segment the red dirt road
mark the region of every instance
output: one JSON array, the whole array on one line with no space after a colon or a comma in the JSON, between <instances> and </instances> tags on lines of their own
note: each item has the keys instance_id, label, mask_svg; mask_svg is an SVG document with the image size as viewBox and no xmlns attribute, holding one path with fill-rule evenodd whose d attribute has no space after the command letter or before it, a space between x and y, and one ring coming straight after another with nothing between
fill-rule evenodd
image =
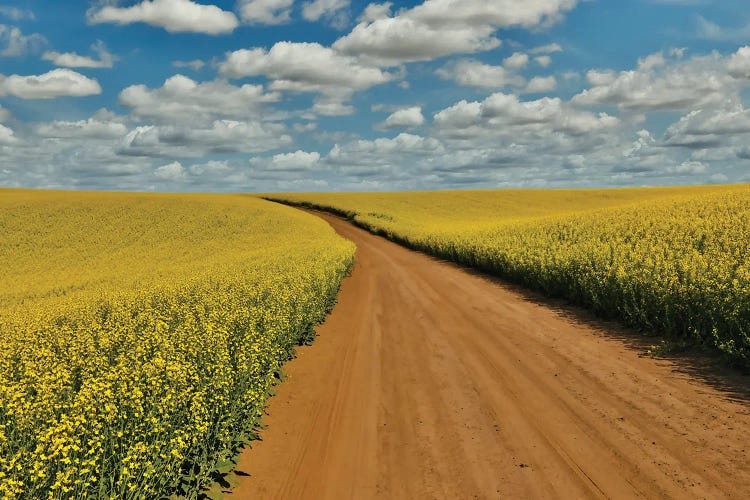
<instances>
[{"instance_id":1,"label":"red dirt road","mask_svg":"<svg viewBox=\"0 0 750 500\"><path fill-rule=\"evenodd\" d=\"M238 468L251 476L239 478L235 498L292 499L649 498L750 498L750 405L745 399L679 370L676 363L644 357L604 327L533 300L523 293L376 237L337 218L321 214L338 232L358 245L357 265L345 281L336 307L323 326L313 347L299 349L299 358L286 365L287 378L271 401L262 438L243 454Z\"/></svg>"}]
</instances>

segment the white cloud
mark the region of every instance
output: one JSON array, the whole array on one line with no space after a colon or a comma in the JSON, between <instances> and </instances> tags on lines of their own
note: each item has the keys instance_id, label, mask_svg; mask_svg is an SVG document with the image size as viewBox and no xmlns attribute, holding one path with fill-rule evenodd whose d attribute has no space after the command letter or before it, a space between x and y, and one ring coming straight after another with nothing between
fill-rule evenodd
<instances>
[{"instance_id":1,"label":"white cloud","mask_svg":"<svg viewBox=\"0 0 750 500\"><path fill-rule=\"evenodd\" d=\"M125 88L119 95L119 102L123 105L131 108L133 113L140 117L149 117L161 120L205 120L220 116L235 117L251 117L257 115L264 104L277 101L279 96L274 93L266 93L262 85L245 84L239 87L222 80L199 83L185 76L178 74L166 80L161 88L150 89L144 85L136 85Z\"/></svg>"},{"instance_id":2,"label":"white cloud","mask_svg":"<svg viewBox=\"0 0 750 500\"><path fill-rule=\"evenodd\" d=\"M202 69L206 64L205 62L199 59L187 61L175 61L171 64L177 68L189 68L196 72Z\"/></svg>"},{"instance_id":3,"label":"white cloud","mask_svg":"<svg viewBox=\"0 0 750 500\"><path fill-rule=\"evenodd\" d=\"M5 108L3 108L0 104L0 123L7 121L12 117L11 112Z\"/></svg>"},{"instance_id":4,"label":"white cloud","mask_svg":"<svg viewBox=\"0 0 750 500\"><path fill-rule=\"evenodd\" d=\"M529 57L526 53L517 52L503 60L503 66L509 69L514 70L519 70L523 68L527 65L529 61Z\"/></svg>"},{"instance_id":5,"label":"white cloud","mask_svg":"<svg viewBox=\"0 0 750 500\"><path fill-rule=\"evenodd\" d=\"M736 53L731 56L728 62L728 70L731 75L737 78L741 78L750 79L750 46L743 46Z\"/></svg>"},{"instance_id":6,"label":"white cloud","mask_svg":"<svg viewBox=\"0 0 750 500\"><path fill-rule=\"evenodd\" d=\"M88 56L82 56L75 53L61 53L53 51L48 51L43 54L42 59L53 62L57 66L76 68L109 68L113 67L114 59L113 55L108 51L105 45L102 41L98 41L91 46L92 51L98 55L98 60Z\"/></svg>"},{"instance_id":7,"label":"white cloud","mask_svg":"<svg viewBox=\"0 0 750 500\"><path fill-rule=\"evenodd\" d=\"M137 4L129 7L106 6L90 9L87 15L91 24L112 23L123 25L140 22L163 28L169 32L190 32L214 35L230 33L240 24L232 12L225 11L214 5L199 4L190 0L145 0Z\"/></svg>"},{"instance_id":8,"label":"white cloud","mask_svg":"<svg viewBox=\"0 0 750 500\"><path fill-rule=\"evenodd\" d=\"M303 4L302 12L303 18L309 21L318 21L322 18L328 19L333 26L339 29L344 29L349 22L348 10L350 5L350 0L313 0Z\"/></svg>"},{"instance_id":9,"label":"white cloud","mask_svg":"<svg viewBox=\"0 0 750 500\"><path fill-rule=\"evenodd\" d=\"M381 19L390 17L393 4L392 2L386 2L382 3L370 3L365 9L357 20L360 23L369 23Z\"/></svg>"},{"instance_id":10,"label":"white cloud","mask_svg":"<svg viewBox=\"0 0 750 500\"><path fill-rule=\"evenodd\" d=\"M316 43L277 42L269 51L261 48L237 50L228 54L226 60L220 67L220 72L224 77L235 78L262 75L273 81L270 86L271 90L304 92L318 92L323 94L345 96L359 90L363 90L393 80L393 76L377 68L363 65L355 58L343 55L329 48Z\"/></svg>"},{"instance_id":11,"label":"white cloud","mask_svg":"<svg viewBox=\"0 0 750 500\"><path fill-rule=\"evenodd\" d=\"M242 0L239 5L240 18L245 22L252 24L278 25L284 24L290 21L291 10L294 0Z\"/></svg>"},{"instance_id":12,"label":"white cloud","mask_svg":"<svg viewBox=\"0 0 750 500\"><path fill-rule=\"evenodd\" d=\"M310 169L317 165L321 157L318 152L307 152L300 150L294 152L277 154L270 158L254 158L249 161L251 165L261 168L279 171L302 171Z\"/></svg>"},{"instance_id":13,"label":"white cloud","mask_svg":"<svg viewBox=\"0 0 750 500\"><path fill-rule=\"evenodd\" d=\"M545 93L553 91L557 88L557 79L553 76L546 77L535 77L530 80L524 90L524 93L529 94L541 93Z\"/></svg>"},{"instance_id":14,"label":"white cloud","mask_svg":"<svg viewBox=\"0 0 750 500\"><path fill-rule=\"evenodd\" d=\"M190 174L196 176L209 176L213 177L220 176L224 177L235 169L226 161L220 161L212 160L205 163L192 165L189 169Z\"/></svg>"},{"instance_id":15,"label":"white cloud","mask_svg":"<svg viewBox=\"0 0 750 500\"><path fill-rule=\"evenodd\" d=\"M44 74L27 76L13 75L8 76L0 75L0 96L10 95L24 99L47 99L64 96L85 96L101 94L102 90L97 80L89 78L69 69L56 69Z\"/></svg>"},{"instance_id":16,"label":"white cloud","mask_svg":"<svg viewBox=\"0 0 750 500\"><path fill-rule=\"evenodd\" d=\"M637 132L637 138L627 150L623 153L625 157L647 157L657 155L661 153L654 147L656 144L656 140L648 130L642 129Z\"/></svg>"},{"instance_id":17,"label":"white cloud","mask_svg":"<svg viewBox=\"0 0 750 500\"><path fill-rule=\"evenodd\" d=\"M495 93L481 102L472 102L462 101L437 113L434 120L439 133L450 137L463 138L478 136L503 134L514 138L518 141L522 140L521 133L529 133L538 138L540 133L558 133L574 136L613 128L619 125L619 120L605 113L596 114L577 110L561 99L546 97L531 101L521 101L514 95Z\"/></svg>"},{"instance_id":18,"label":"white cloud","mask_svg":"<svg viewBox=\"0 0 750 500\"><path fill-rule=\"evenodd\" d=\"M180 179L184 177L186 172L182 164L178 161L174 161L174 162L164 165L155 169L154 174L157 177L163 180L167 180L172 181Z\"/></svg>"},{"instance_id":19,"label":"white cloud","mask_svg":"<svg viewBox=\"0 0 750 500\"><path fill-rule=\"evenodd\" d=\"M216 120L208 128L168 125L170 126L140 126L130 131L121 141L117 151L119 155L157 157L169 156L176 157L200 157L213 153L253 153L273 150L291 143L291 137L285 133L286 129L283 124L260 122L248 122L228 120Z\"/></svg>"},{"instance_id":20,"label":"white cloud","mask_svg":"<svg viewBox=\"0 0 750 500\"><path fill-rule=\"evenodd\" d=\"M415 106L411 107L400 109L394 112L381 124L383 128L387 129L402 128L410 128L408 129L419 127L424 124L425 120L420 106Z\"/></svg>"},{"instance_id":21,"label":"white cloud","mask_svg":"<svg viewBox=\"0 0 750 500\"><path fill-rule=\"evenodd\" d=\"M314 104L310 111L315 115L328 116L345 116L352 115L357 111L354 107L341 101L340 99L334 98L319 97L314 100Z\"/></svg>"},{"instance_id":22,"label":"white cloud","mask_svg":"<svg viewBox=\"0 0 750 500\"><path fill-rule=\"evenodd\" d=\"M42 137L51 138L78 139L115 139L125 136L128 132L127 126L120 120L112 114L104 110L96 115L86 120L72 121L57 121L41 124L36 127L36 133Z\"/></svg>"},{"instance_id":23,"label":"white cloud","mask_svg":"<svg viewBox=\"0 0 750 500\"><path fill-rule=\"evenodd\" d=\"M490 88L500 88L508 85L519 86L524 85L525 81L523 78L502 66L494 66L485 64L475 60L461 59L445 66L437 70L436 74L442 78L452 80L460 85L467 86ZM514 61L511 66L517 65L519 61Z\"/></svg>"},{"instance_id":24,"label":"white cloud","mask_svg":"<svg viewBox=\"0 0 750 500\"><path fill-rule=\"evenodd\" d=\"M577 0L537 0L521 3L516 0L497 0L490 2L483 0L428 0L414 8L402 11L394 18L380 18L371 22L363 21L348 35L338 40L334 45L336 49L368 59L383 65L395 65L411 61L422 61L457 53L472 53L496 48L500 42L493 35L497 29L515 26L529 28L553 21L576 5Z\"/></svg>"},{"instance_id":25,"label":"white cloud","mask_svg":"<svg viewBox=\"0 0 750 500\"><path fill-rule=\"evenodd\" d=\"M523 2L516 0L497 0L490 2L483 0L464 0L459 3L454 0L428 0L422 4L409 11L408 15L425 22L437 25L446 24L458 24L466 26L473 26L487 24L500 28L516 26L527 28L535 27L557 18L565 12L576 6L578 0L531 0Z\"/></svg>"},{"instance_id":26,"label":"white cloud","mask_svg":"<svg viewBox=\"0 0 750 500\"><path fill-rule=\"evenodd\" d=\"M24 35L19 28L2 24L0 24L0 57L19 57L38 50L46 43L46 38L39 34Z\"/></svg>"},{"instance_id":27,"label":"white cloud","mask_svg":"<svg viewBox=\"0 0 750 500\"><path fill-rule=\"evenodd\" d=\"M543 56L538 56L534 58L535 62L540 66L544 68L548 67L551 64L552 60L550 56L546 55L541 55Z\"/></svg>"},{"instance_id":28,"label":"white cloud","mask_svg":"<svg viewBox=\"0 0 750 500\"><path fill-rule=\"evenodd\" d=\"M541 46L531 49L529 52L533 54L546 54L553 53L562 52L562 48L559 44L555 43L551 43L546 45Z\"/></svg>"},{"instance_id":29,"label":"white cloud","mask_svg":"<svg viewBox=\"0 0 750 500\"><path fill-rule=\"evenodd\" d=\"M713 148L731 141L733 136L750 134L750 110L744 108L741 102L733 99L725 102L721 105L707 109L694 110L685 115L677 122L668 127L664 135L664 144L670 146L680 146L694 149Z\"/></svg>"},{"instance_id":30,"label":"white cloud","mask_svg":"<svg viewBox=\"0 0 750 500\"><path fill-rule=\"evenodd\" d=\"M0 6L0 16L8 18L14 21L30 20L34 20L35 18L33 11L9 6Z\"/></svg>"},{"instance_id":31,"label":"white cloud","mask_svg":"<svg viewBox=\"0 0 750 500\"><path fill-rule=\"evenodd\" d=\"M639 70L644 71L648 71L665 66L668 63L662 52L658 52L649 55L643 58L639 58L638 62L638 66Z\"/></svg>"},{"instance_id":32,"label":"white cloud","mask_svg":"<svg viewBox=\"0 0 750 500\"><path fill-rule=\"evenodd\" d=\"M707 56L695 57L689 60L673 60L667 61L660 52L640 60L637 69L621 72L592 70L587 73L587 79L590 87L574 97L573 102L580 105L615 104L623 110L643 111L691 109L721 102L728 96L736 92L737 84L727 73L725 60L717 54Z\"/></svg>"},{"instance_id":33,"label":"white cloud","mask_svg":"<svg viewBox=\"0 0 750 500\"><path fill-rule=\"evenodd\" d=\"M439 140L406 133L402 133L393 138L380 138L373 140L359 140L344 144L335 144L324 160L329 163L340 166L345 173L362 175L377 174L384 169L391 169L396 165L412 162L413 158L428 157L445 152L443 146ZM361 167L365 167L364 171Z\"/></svg>"},{"instance_id":34,"label":"white cloud","mask_svg":"<svg viewBox=\"0 0 750 500\"><path fill-rule=\"evenodd\" d=\"M17 137L15 137L13 130L1 124L0 125L0 145L13 145L19 142Z\"/></svg>"},{"instance_id":35,"label":"white cloud","mask_svg":"<svg viewBox=\"0 0 750 500\"><path fill-rule=\"evenodd\" d=\"M294 123L293 128L296 132L300 133L309 132L316 130L318 126L317 122L311 121L307 121L309 122L304 122Z\"/></svg>"},{"instance_id":36,"label":"white cloud","mask_svg":"<svg viewBox=\"0 0 750 500\"><path fill-rule=\"evenodd\" d=\"M382 18L369 24L361 23L349 34L335 42L333 47L341 52L355 55L384 66L397 65L407 62L431 60L440 57L457 53L470 53L494 49L500 45L500 41L492 35L494 28L486 26L474 28L460 27L434 27L407 17Z\"/></svg>"},{"instance_id":37,"label":"white cloud","mask_svg":"<svg viewBox=\"0 0 750 500\"><path fill-rule=\"evenodd\" d=\"M686 161L674 167L669 169L669 172L681 175L700 174L707 172L708 166L707 164L697 161Z\"/></svg>"}]
</instances>

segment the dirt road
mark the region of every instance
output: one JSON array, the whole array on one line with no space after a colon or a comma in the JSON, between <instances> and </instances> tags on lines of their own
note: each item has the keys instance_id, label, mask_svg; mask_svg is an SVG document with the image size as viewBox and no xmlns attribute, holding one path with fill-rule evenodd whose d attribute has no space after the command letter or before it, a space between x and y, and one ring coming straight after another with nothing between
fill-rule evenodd
<instances>
[{"instance_id":1,"label":"dirt road","mask_svg":"<svg viewBox=\"0 0 750 500\"><path fill-rule=\"evenodd\" d=\"M244 453L238 468L251 476L242 477L233 495L240 498L328 499L617 498L750 498L750 411L743 377L719 377L710 382L685 372L678 363L644 357L611 327L601 325L457 267L408 250L329 215L322 215L339 233L358 244L357 264L351 277L345 281L338 304L312 347L300 349L299 358L287 365L288 378L271 401L262 440Z\"/></svg>"}]
</instances>

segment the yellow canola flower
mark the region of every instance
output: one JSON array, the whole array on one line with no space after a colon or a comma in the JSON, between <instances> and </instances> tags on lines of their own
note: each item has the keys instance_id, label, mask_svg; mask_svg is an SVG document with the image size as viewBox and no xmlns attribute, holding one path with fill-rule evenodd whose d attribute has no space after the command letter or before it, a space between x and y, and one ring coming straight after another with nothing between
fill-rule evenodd
<instances>
[{"instance_id":1,"label":"yellow canola flower","mask_svg":"<svg viewBox=\"0 0 750 500\"><path fill-rule=\"evenodd\" d=\"M210 481L211 474L235 451L260 417L277 372L312 326L323 318L353 258L354 246L340 237L323 221L290 208L242 195L171 195L0 190L0 489L0 498L160 498L180 493L192 497Z\"/></svg>"},{"instance_id":2,"label":"yellow canola flower","mask_svg":"<svg viewBox=\"0 0 750 500\"><path fill-rule=\"evenodd\" d=\"M551 295L564 297L608 317L616 317L633 326L708 345L750 368L750 189L748 185L659 188L572 190L515 190L390 193L301 193L270 196L294 204L304 204L332 209L353 218L356 223L425 252L487 271Z\"/></svg>"}]
</instances>

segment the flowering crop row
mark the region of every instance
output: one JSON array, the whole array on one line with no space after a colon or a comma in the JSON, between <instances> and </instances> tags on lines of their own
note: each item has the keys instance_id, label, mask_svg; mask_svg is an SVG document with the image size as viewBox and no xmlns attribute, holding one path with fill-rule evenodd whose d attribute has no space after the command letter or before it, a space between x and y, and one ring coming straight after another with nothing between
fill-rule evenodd
<instances>
[{"instance_id":1,"label":"flowering crop row","mask_svg":"<svg viewBox=\"0 0 750 500\"><path fill-rule=\"evenodd\" d=\"M284 361L293 355L294 346L311 339L312 329L332 306L341 279L352 263L354 248L322 221L293 209L244 196L107 194L35 192L0 190L0 494L1 498L155 498L173 495L196 497L218 471L230 465L239 447L248 441Z\"/></svg>"},{"instance_id":2,"label":"flowering crop row","mask_svg":"<svg viewBox=\"0 0 750 500\"><path fill-rule=\"evenodd\" d=\"M282 196L286 202L326 207L353 218L358 224L429 253L487 271L550 295L567 298L606 317L617 318L633 326L716 348L739 363L750 366L750 192L749 186L723 186L649 189L464 191L419 193L303 194Z\"/></svg>"}]
</instances>

